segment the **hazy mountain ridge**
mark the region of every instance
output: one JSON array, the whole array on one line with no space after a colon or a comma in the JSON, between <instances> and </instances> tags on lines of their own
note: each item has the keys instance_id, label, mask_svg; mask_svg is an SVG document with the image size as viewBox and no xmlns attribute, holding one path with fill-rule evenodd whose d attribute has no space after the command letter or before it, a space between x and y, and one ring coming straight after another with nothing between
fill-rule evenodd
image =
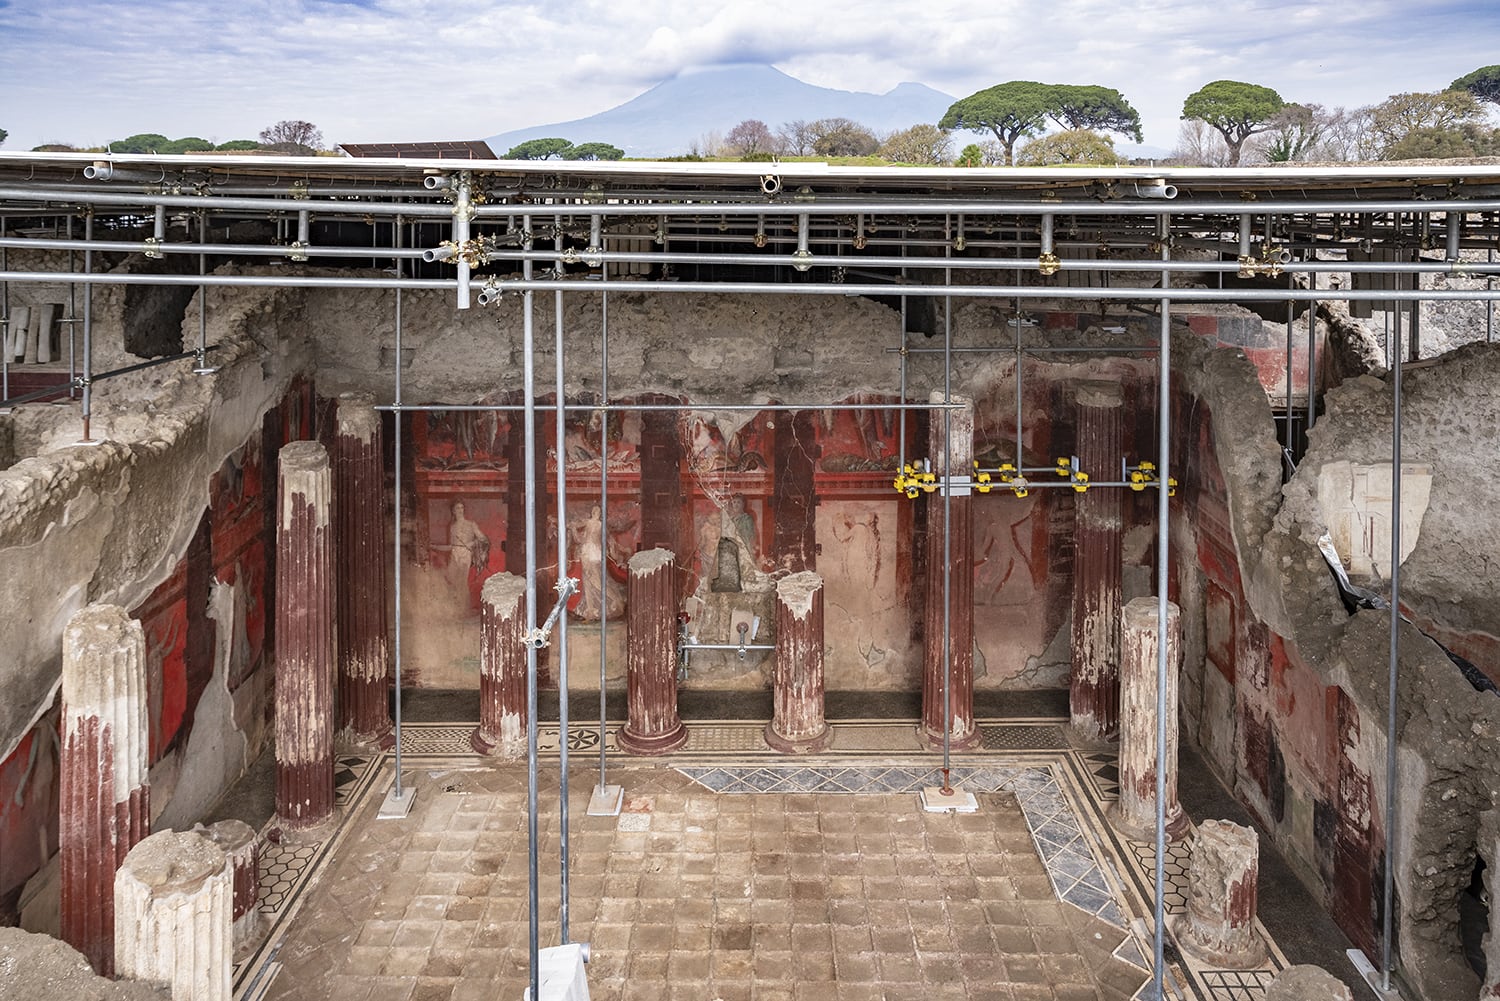
<instances>
[{"instance_id":1,"label":"hazy mountain ridge","mask_svg":"<svg viewBox=\"0 0 1500 1001\"><path fill-rule=\"evenodd\" d=\"M599 141L617 145L630 157L666 156L687 153L694 142L710 132L725 133L744 119L760 119L774 131L782 122L839 117L853 119L881 134L922 123L936 124L956 98L919 83L902 82L883 95L839 90L809 85L767 65L713 68L680 74L609 110L581 119L514 130L488 137L489 146L499 157L519 143L533 138L562 137L576 143Z\"/></svg>"}]
</instances>

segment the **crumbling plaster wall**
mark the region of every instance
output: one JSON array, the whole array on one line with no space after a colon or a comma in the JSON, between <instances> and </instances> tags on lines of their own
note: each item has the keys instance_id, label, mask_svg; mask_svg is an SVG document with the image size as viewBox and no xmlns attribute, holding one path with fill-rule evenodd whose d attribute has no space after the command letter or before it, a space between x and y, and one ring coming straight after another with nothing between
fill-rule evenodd
<instances>
[{"instance_id":1,"label":"crumbling plaster wall","mask_svg":"<svg viewBox=\"0 0 1500 1001\"><path fill-rule=\"evenodd\" d=\"M1268 827L1356 942L1370 950L1379 939L1379 886L1390 814L1384 783L1389 617L1378 611L1344 612L1316 543L1325 530L1315 496L1319 472L1329 462L1390 463L1391 379L1355 378L1328 393L1306 457L1284 490L1277 489L1275 444L1236 432L1264 402L1233 398L1242 380L1215 377L1213 367L1234 364L1218 355L1199 371L1189 363L1176 369L1210 407L1216 429L1212 447L1226 481L1240 592L1238 672L1227 697L1210 664L1202 666L1192 716L1218 712L1235 732L1232 756L1208 741L1209 758ZM1492 674L1500 618L1494 596L1497 510L1493 457L1500 452L1500 346L1473 345L1404 375L1403 460L1433 467L1431 498L1416 549L1403 567L1403 608L1413 621L1400 627L1398 712L1399 828L1396 833L1400 957L1404 975L1428 1001L1475 996L1479 985L1458 954L1456 899L1472 873L1480 825L1500 794L1500 702L1476 691L1418 625ZM1179 555L1179 576L1201 572L1202 563L1191 553Z\"/></svg>"},{"instance_id":2,"label":"crumbling plaster wall","mask_svg":"<svg viewBox=\"0 0 1500 1001\"><path fill-rule=\"evenodd\" d=\"M311 363L296 343L267 339L277 329L275 295L219 295L210 311L210 340L220 347L211 357L219 372L206 378L192 374L186 362L95 384L92 443L83 445L77 407L31 406L16 413L17 451L27 456L0 474L0 578L9 582L7 615L0 617L0 647L9 652L9 667L0 677L0 759L9 753L55 698L60 677L60 637L66 618L89 601L135 606L163 581L182 558L207 504L209 479L227 456L260 430L262 414L280 399L292 378ZM100 345L119 344L117 297L103 296L94 320ZM196 330L196 317L184 320Z\"/></svg>"}]
</instances>

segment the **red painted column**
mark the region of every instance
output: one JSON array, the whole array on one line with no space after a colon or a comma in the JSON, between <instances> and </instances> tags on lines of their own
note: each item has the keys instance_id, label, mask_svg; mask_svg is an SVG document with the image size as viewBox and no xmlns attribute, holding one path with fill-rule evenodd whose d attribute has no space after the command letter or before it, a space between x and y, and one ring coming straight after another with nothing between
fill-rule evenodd
<instances>
[{"instance_id":1,"label":"red painted column","mask_svg":"<svg viewBox=\"0 0 1500 1001\"><path fill-rule=\"evenodd\" d=\"M1178 916L1173 929L1180 945L1193 956L1212 964L1238 969L1256 968L1266 961L1266 947L1255 929L1258 892L1258 836L1254 829L1221 820L1206 820L1195 829L1188 875L1188 905L1185 913Z\"/></svg>"},{"instance_id":2,"label":"red painted column","mask_svg":"<svg viewBox=\"0 0 1500 1001\"><path fill-rule=\"evenodd\" d=\"M389 747L393 740L388 698L389 672L389 628L386 597L386 502L380 417L370 393L345 393L339 397L336 422L334 476L339 584L337 590L339 675L338 694L338 729L349 732L357 742Z\"/></svg>"},{"instance_id":3,"label":"red painted column","mask_svg":"<svg viewBox=\"0 0 1500 1001\"><path fill-rule=\"evenodd\" d=\"M1119 797L1107 814L1114 827L1130 839L1154 843L1156 820L1158 605L1155 597L1134 598L1123 609L1121 637L1121 693L1119 759ZM1165 782L1164 811L1167 839L1173 843L1185 835L1189 822L1179 803L1177 793L1178 753L1178 682L1180 651L1180 613L1176 604L1168 603L1166 714Z\"/></svg>"},{"instance_id":4,"label":"red painted column","mask_svg":"<svg viewBox=\"0 0 1500 1001\"><path fill-rule=\"evenodd\" d=\"M773 718L765 728L765 740L773 749L788 753L811 753L825 750L832 742L832 732L824 717L825 696L824 677L824 582L818 574L808 571L783 577L776 585L776 642L773 684Z\"/></svg>"},{"instance_id":5,"label":"red painted column","mask_svg":"<svg viewBox=\"0 0 1500 1001\"><path fill-rule=\"evenodd\" d=\"M674 553L668 549L658 548L637 553L630 558L626 614L627 630L627 700L628 720L618 733L618 746L628 753L640 755L663 754L682 747L688 735L677 711L676 645L676 615Z\"/></svg>"},{"instance_id":6,"label":"red painted column","mask_svg":"<svg viewBox=\"0 0 1500 1001\"><path fill-rule=\"evenodd\" d=\"M328 452L317 442L299 441L285 445L279 452L280 468L276 577L275 695L276 815L283 832L319 841L334 822L334 783L333 750L335 655L333 564L334 539L331 521L331 473Z\"/></svg>"},{"instance_id":7,"label":"red painted column","mask_svg":"<svg viewBox=\"0 0 1500 1001\"><path fill-rule=\"evenodd\" d=\"M480 657L480 723L469 739L476 752L509 758L518 757L526 751L526 682L527 666L525 605L526 583L523 577L504 572L491 575L482 586L480 617L481 642Z\"/></svg>"},{"instance_id":8,"label":"red painted column","mask_svg":"<svg viewBox=\"0 0 1500 1001\"><path fill-rule=\"evenodd\" d=\"M60 759L59 836L62 938L85 956L100 976L114 976L114 881L116 871L130 849L150 833L148 766L149 723L144 632L119 606L98 604L85 607L70 618L63 637L62 696L63 733Z\"/></svg>"},{"instance_id":9,"label":"red painted column","mask_svg":"<svg viewBox=\"0 0 1500 1001\"><path fill-rule=\"evenodd\" d=\"M926 549L928 571L924 609L923 734L932 747L942 746L945 718L943 697L945 678L944 649L944 537L945 507L948 516L947 613L949 660L946 670L951 714L950 745L955 748L976 747L979 737L973 718L973 613L972 498L964 495L945 499L940 491L925 496L928 509ZM954 395L953 402L968 405L951 411L951 444L945 440L947 421L941 408L932 411L929 452L934 470L941 478L948 470L955 476L970 475L972 467L974 416L971 401ZM942 404L943 394L935 390L929 402Z\"/></svg>"},{"instance_id":10,"label":"red painted column","mask_svg":"<svg viewBox=\"0 0 1500 1001\"><path fill-rule=\"evenodd\" d=\"M1117 488L1097 488L1075 496L1075 545L1071 636L1070 719L1077 736L1090 743L1112 739L1118 731L1119 703L1119 629L1121 596L1123 516L1121 491ZM1123 450L1122 395L1118 382L1084 382L1077 389L1077 454L1079 470L1095 481L1118 481Z\"/></svg>"}]
</instances>

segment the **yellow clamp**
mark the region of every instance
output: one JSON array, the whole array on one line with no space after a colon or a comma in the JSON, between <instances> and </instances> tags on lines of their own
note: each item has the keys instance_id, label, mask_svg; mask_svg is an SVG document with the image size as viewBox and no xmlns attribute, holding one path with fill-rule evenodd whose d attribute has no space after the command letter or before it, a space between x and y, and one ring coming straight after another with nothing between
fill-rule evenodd
<instances>
[{"instance_id":1,"label":"yellow clamp","mask_svg":"<svg viewBox=\"0 0 1500 1001\"><path fill-rule=\"evenodd\" d=\"M981 471L978 460L974 460L971 465L975 471L974 482L974 490L979 493L984 494L988 494L992 488L992 478L990 473Z\"/></svg>"},{"instance_id":2,"label":"yellow clamp","mask_svg":"<svg viewBox=\"0 0 1500 1001\"><path fill-rule=\"evenodd\" d=\"M1015 496L1022 499L1029 494L1029 485L1027 480L1019 474L1015 466L1009 463L1003 463L998 466L997 475L999 481L1008 485Z\"/></svg>"},{"instance_id":3,"label":"yellow clamp","mask_svg":"<svg viewBox=\"0 0 1500 1001\"><path fill-rule=\"evenodd\" d=\"M1056 461L1056 473L1060 476L1070 480L1076 493L1085 493L1088 488L1089 475L1073 468L1071 457L1058 457Z\"/></svg>"}]
</instances>

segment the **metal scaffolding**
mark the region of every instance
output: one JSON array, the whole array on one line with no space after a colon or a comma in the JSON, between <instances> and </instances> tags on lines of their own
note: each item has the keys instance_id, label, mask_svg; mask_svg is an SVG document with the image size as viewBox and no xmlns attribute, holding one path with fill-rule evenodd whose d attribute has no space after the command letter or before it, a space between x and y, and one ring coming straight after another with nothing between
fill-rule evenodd
<instances>
[{"instance_id":1,"label":"metal scaffolding","mask_svg":"<svg viewBox=\"0 0 1500 1001\"><path fill-rule=\"evenodd\" d=\"M1171 512L1171 325L1174 306L1197 303L1283 304L1286 310L1284 455L1295 464L1300 405L1304 432L1317 421L1317 306L1333 300L1370 303L1397 317L1391 353L1397 407L1392 427L1391 608L1399 609L1401 311L1434 301L1494 301L1500 224L1500 168L1011 169L843 168L817 164L665 164L47 154L0 155L0 408L61 391L79 392L83 440L89 439L93 385L137 368L189 359L206 375L208 289L230 287L394 290L396 347L390 373L395 429L395 798L410 797L401 775L401 517L403 415L436 410L511 410L523 416L526 596L531 997L539 996L537 655L554 620L558 625L562 739L561 938L568 942L567 615L567 482L560 454L556 472L558 595L550 617L537 604L537 502L546 461L537 454L537 418L552 411L560 452L567 412L603 415L631 410L853 410L856 405L828 401L626 404L611 399L609 293L859 296L898 301L903 331L895 355L900 401L858 405L900 414L899 488L907 468L906 411L942 414L944 470L906 481L908 490L939 492L945 507L972 479L949 468L955 356L982 350L1014 356L1016 387L1016 477L1024 475L1022 385L1026 357L1053 352L1156 356L1155 475L1124 466L1091 486L1155 490L1158 629L1166 634ZM403 291L442 290L463 310L516 294L522 302L523 401L519 404L413 405L402 394ZM137 365L94 373L93 288L114 285L193 286L200 302L197 346ZM14 356L11 285L67 283L69 363L67 381L11 397ZM1157 313L1156 342L1097 348L1021 343L1021 306L1039 301L1113 303ZM598 402L567 404L563 301L579 294L600 297ZM1165 718L1167 643L1158 649L1156 887L1152 971L1155 996L1164 996ZM1382 987L1390 986L1395 835L1397 629L1393 613L1389 661L1388 784ZM953 304L962 298L1012 305L1017 319L1013 347L953 344ZM537 403L534 312L537 292L554 292L556 405ZM129 273L95 269L95 254L196 255L194 273ZM941 354L941 403L912 403L912 358ZM918 298L942 303L941 347L912 340L909 308ZM1306 401L1293 401L1294 309L1307 304ZM285 260L297 266L278 274L215 272L209 259ZM601 619L598 791L605 790L605 610ZM68 253L68 264L21 270L12 251ZM1422 289L1421 276L1483 278L1474 289ZM1320 274L1379 279L1386 287L1320 288ZM230 223L260 222L266 240L229 242ZM320 274L319 265L348 266L350 260L388 272ZM74 293L82 294L81 349L73 362ZM606 458L597 499L607 525L610 484ZM951 655L947 628L942 639L946 715ZM945 715L941 770L948 786L950 718ZM945 625L952 614L944 565L942 610ZM1024 489L998 469L997 489ZM1372 249L1416 251L1375 261ZM945 516L943 553L952 545Z\"/></svg>"}]
</instances>

